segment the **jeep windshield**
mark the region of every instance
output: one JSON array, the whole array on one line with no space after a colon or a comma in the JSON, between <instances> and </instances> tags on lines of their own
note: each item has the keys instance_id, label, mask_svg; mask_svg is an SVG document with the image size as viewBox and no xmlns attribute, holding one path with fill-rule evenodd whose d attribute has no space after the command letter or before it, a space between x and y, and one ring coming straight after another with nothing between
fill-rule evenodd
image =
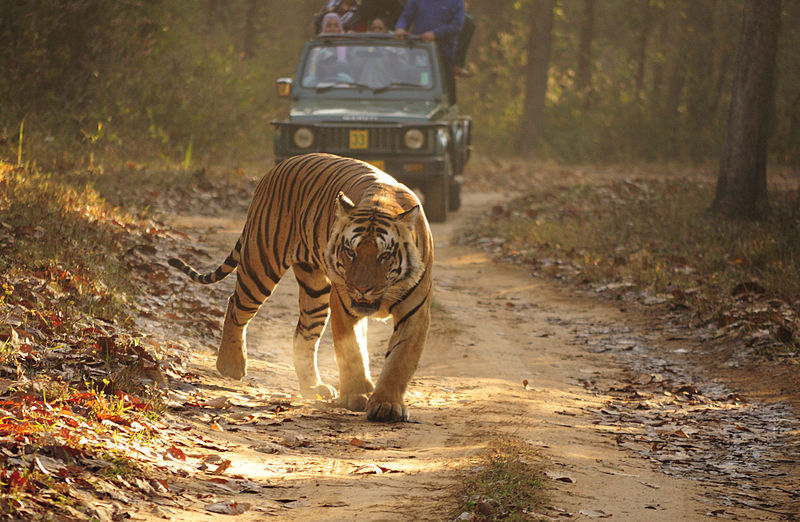
<instances>
[{"instance_id":1,"label":"jeep windshield","mask_svg":"<svg viewBox=\"0 0 800 522\"><path fill-rule=\"evenodd\" d=\"M319 92L335 89L368 89L377 94L388 91L401 90L429 90L434 88L434 77L430 48L398 44L366 42L355 40L351 43L339 37L335 43L323 40L311 47L306 54L306 59L302 69L301 82L302 87L315 89Z\"/></svg>"}]
</instances>

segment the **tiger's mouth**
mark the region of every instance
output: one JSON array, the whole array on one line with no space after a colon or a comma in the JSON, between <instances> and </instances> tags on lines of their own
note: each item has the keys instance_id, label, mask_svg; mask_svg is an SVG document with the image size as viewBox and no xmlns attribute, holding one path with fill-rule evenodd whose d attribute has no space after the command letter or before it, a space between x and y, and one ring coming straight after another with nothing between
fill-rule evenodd
<instances>
[{"instance_id":1,"label":"tiger's mouth","mask_svg":"<svg viewBox=\"0 0 800 522\"><path fill-rule=\"evenodd\" d=\"M351 300L351 309L360 315L370 315L378 311L380 307L381 301L382 300L378 299L373 301L365 300L360 300L353 298Z\"/></svg>"}]
</instances>

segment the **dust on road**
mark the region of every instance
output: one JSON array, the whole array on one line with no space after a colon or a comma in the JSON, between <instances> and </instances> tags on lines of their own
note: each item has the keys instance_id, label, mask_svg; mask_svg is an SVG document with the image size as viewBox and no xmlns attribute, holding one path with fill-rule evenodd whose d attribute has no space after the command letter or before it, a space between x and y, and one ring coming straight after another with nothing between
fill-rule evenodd
<instances>
[{"instance_id":1,"label":"dust on road","mask_svg":"<svg viewBox=\"0 0 800 522\"><path fill-rule=\"evenodd\" d=\"M270 516L288 520L446 520L454 518L458 483L474 471L491 440L509 434L538 449L548 488L546 505L532 519L699 520L716 517L744 520L790 519L797 508L797 474L775 455L787 453L783 436L755 457L762 460L743 492L734 473L700 476L690 473L664 473L664 461L649 452L646 436L658 437L666 454L697 461L690 439L705 428L692 430L680 421L683 399L645 388L682 364L648 332L636 330L639 323L610 303L583 297L529 275L524 268L499 264L486 254L454 242L457 227L492 203L493 195L465 194L464 207L445 224L433 225L436 251L434 315L428 343L406 398L412 422L397 424L368 423L362 415L299 399L291 360L291 338L297 318L297 288L289 273L248 329L249 374L241 383L223 379L213 370L216 342L190 342L197 382L171 392L180 422L189 422L198 445L185 451L188 458L172 464L181 493L156 501L152 510L136 513L135 519L209 520L220 516L207 510L209 505L246 506L238 520L262 520ZM243 216L220 218L175 218L174 224L187 230L210 255L205 270L222 260L240 232ZM392 325L371 321L369 335L373 376L379 373ZM662 417L623 416L631 401L619 399L626 376L642 389L641 407L666 412ZM321 375L329 384L338 382L330 336L327 332L320 346ZM213 288L185 286L211 305L223 307L233 281L227 281ZM779 416L782 433L798 432L790 410ZM198 478L198 469L212 468L219 459L231 462L219 474ZM672 436L659 428L676 423L684 436ZM192 408L184 405L203 400L220 408ZM730 420L744 432L752 428L740 417ZM701 455L706 461L726 457L712 452ZM719 403L717 410L736 412L735 406ZM631 341L638 348L632 361ZM686 371L687 379L700 378Z\"/></svg>"}]
</instances>

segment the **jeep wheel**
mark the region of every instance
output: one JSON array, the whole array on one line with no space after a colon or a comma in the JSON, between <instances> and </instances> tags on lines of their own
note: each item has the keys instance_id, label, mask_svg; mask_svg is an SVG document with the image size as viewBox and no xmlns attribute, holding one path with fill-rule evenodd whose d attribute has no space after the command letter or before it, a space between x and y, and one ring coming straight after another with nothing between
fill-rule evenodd
<instances>
[{"instance_id":1,"label":"jeep wheel","mask_svg":"<svg viewBox=\"0 0 800 522\"><path fill-rule=\"evenodd\" d=\"M460 208L461 204L461 184L456 182L451 182L449 188L449 211L456 211Z\"/></svg>"},{"instance_id":2,"label":"jeep wheel","mask_svg":"<svg viewBox=\"0 0 800 522\"><path fill-rule=\"evenodd\" d=\"M425 214L430 222L442 222L446 221L449 199L448 193L449 191L449 181L447 176L440 176L429 181L423 189Z\"/></svg>"}]
</instances>

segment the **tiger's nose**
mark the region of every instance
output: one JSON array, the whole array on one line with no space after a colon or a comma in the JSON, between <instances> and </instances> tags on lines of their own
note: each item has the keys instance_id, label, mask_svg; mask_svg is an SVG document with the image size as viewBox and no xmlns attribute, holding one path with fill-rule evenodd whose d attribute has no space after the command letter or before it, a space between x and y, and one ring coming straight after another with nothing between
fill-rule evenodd
<instances>
[{"instance_id":1,"label":"tiger's nose","mask_svg":"<svg viewBox=\"0 0 800 522\"><path fill-rule=\"evenodd\" d=\"M353 290L359 294L363 296L367 294L370 290L370 286L368 284L360 285L357 283L353 283L352 286Z\"/></svg>"}]
</instances>

